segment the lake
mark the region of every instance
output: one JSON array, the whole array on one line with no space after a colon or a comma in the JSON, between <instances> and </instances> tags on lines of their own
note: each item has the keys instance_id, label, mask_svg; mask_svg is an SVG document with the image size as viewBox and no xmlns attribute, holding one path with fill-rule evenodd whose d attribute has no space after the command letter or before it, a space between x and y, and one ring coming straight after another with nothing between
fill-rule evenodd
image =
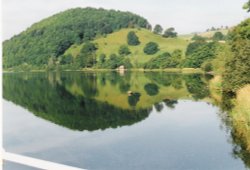
<instances>
[{"instance_id":1,"label":"lake","mask_svg":"<svg viewBox=\"0 0 250 170\"><path fill-rule=\"evenodd\" d=\"M232 121L221 105L212 97L208 82L212 79L211 75L165 73L157 72L128 72L124 73L110 72L61 72L57 73L3 73L3 113L4 147L6 151L82 168L97 170L135 170L139 169L180 170L236 170L247 169L250 165L249 153L244 147L244 140L236 135L236 131L232 125ZM4 161L4 169L34 169Z\"/></svg>"}]
</instances>

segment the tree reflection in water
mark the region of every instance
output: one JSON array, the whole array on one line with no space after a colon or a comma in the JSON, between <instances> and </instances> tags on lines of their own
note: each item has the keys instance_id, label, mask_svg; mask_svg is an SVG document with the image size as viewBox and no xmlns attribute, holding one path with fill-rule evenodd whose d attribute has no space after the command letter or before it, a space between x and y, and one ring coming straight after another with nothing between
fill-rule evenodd
<instances>
[{"instance_id":1,"label":"tree reflection in water","mask_svg":"<svg viewBox=\"0 0 250 170\"><path fill-rule=\"evenodd\" d=\"M100 129L115 128L122 126L129 125L139 122L147 118L151 112L154 106L157 112L161 112L165 106L171 109L175 109L179 99L200 100L210 97L208 82L212 77L205 77L201 75L190 75L159 73L128 73L121 75L115 72L97 73L70 72L68 73L27 73L3 74L3 98L27 109L37 116L59 125L70 129L82 131L85 130L92 131ZM247 167L250 167L250 127L249 119L237 120L223 114L219 114L227 127L230 131L231 135L231 142L233 145L233 152L234 157L242 159ZM223 93L220 105L221 110L225 112L230 112L234 107L232 103L232 99L236 95L228 93ZM131 90L131 96L127 93Z\"/></svg>"}]
</instances>

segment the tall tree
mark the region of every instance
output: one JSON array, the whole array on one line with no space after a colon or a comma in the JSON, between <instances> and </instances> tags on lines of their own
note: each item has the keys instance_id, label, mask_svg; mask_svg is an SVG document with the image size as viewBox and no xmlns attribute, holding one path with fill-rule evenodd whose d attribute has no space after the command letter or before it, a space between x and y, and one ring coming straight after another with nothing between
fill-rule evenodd
<instances>
[{"instance_id":1,"label":"tall tree","mask_svg":"<svg viewBox=\"0 0 250 170\"><path fill-rule=\"evenodd\" d=\"M172 38L177 37L177 32L175 32L175 28L171 27L171 28L166 29L163 35L163 37L168 38Z\"/></svg>"},{"instance_id":2,"label":"tall tree","mask_svg":"<svg viewBox=\"0 0 250 170\"><path fill-rule=\"evenodd\" d=\"M163 29L161 25L157 24L158 25L155 25L153 32L156 34L162 34Z\"/></svg>"},{"instance_id":3,"label":"tall tree","mask_svg":"<svg viewBox=\"0 0 250 170\"><path fill-rule=\"evenodd\" d=\"M136 35L134 31L130 31L127 36L127 41L128 45L135 46L139 45L140 43L138 36Z\"/></svg>"}]
</instances>

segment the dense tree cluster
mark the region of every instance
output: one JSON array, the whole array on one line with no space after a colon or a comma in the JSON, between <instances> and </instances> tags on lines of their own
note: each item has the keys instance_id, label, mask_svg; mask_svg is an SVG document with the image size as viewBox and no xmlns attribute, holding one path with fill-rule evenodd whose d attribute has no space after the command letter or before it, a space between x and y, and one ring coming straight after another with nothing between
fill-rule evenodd
<instances>
[{"instance_id":1,"label":"dense tree cluster","mask_svg":"<svg viewBox=\"0 0 250 170\"><path fill-rule=\"evenodd\" d=\"M119 55L115 54L111 54L108 59L107 58L104 62L99 61L99 65L98 66L99 68L114 69L118 68L118 67L123 65L126 69L129 69L133 67L129 58L127 57L126 57Z\"/></svg>"},{"instance_id":2,"label":"dense tree cluster","mask_svg":"<svg viewBox=\"0 0 250 170\"><path fill-rule=\"evenodd\" d=\"M111 33L122 28L137 27L147 28L149 24L147 20L137 15L127 12L122 12L113 10L109 10L89 8L77 8L65 11L43 20L33 25L25 31L13 37L9 40L6 40L3 44L3 62L4 68L8 68L20 65L24 63L31 65L38 65L36 66L47 65L51 57L57 58L63 54L72 44L77 44L91 40L98 35L103 35Z\"/></svg>"},{"instance_id":3,"label":"dense tree cluster","mask_svg":"<svg viewBox=\"0 0 250 170\"><path fill-rule=\"evenodd\" d=\"M190 43L187 48L186 53L186 58L183 64L183 67L198 68L200 68L204 62L215 58L217 53L217 51L219 44L215 42L209 42L195 41L197 42Z\"/></svg>"},{"instance_id":4,"label":"dense tree cluster","mask_svg":"<svg viewBox=\"0 0 250 170\"><path fill-rule=\"evenodd\" d=\"M171 54L167 52L166 52L158 56L153 58L147 62L145 63L144 68L147 69L159 69L170 68L174 68L178 67L181 63L182 51L180 50L176 50Z\"/></svg>"},{"instance_id":5,"label":"dense tree cluster","mask_svg":"<svg viewBox=\"0 0 250 170\"><path fill-rule=\"evenodd\" d=\"M235 27L230 36L231 38L231 42L230 40L231 46L232 56L227 59L225 66L226 66L224 76L224 90L229 91L235 91L246 84L250 84L250 30L250 19L247 19L239 25Z\"/></svg>"},{"instance_id":6,"label":"dense tree cluster","mask_svg":"<svg viewBox=\"0 0 250 170\"><path fill-rule=\"evenodd\" d=\"M84 44L81 50L79 55L76 58L76 64L78 67L79 68L89 67L88 68L95 66L93 65L97 62L96 59L96 53L95 53L97 49L96 45L92 43L88 42Z\"/></svg>"}]
</instances>

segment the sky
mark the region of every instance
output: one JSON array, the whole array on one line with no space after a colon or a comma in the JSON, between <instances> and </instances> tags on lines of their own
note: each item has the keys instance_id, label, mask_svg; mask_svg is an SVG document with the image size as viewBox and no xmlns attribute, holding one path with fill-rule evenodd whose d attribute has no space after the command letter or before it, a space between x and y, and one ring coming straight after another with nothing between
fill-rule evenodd
<instances>
[{"instance_id":1,"label":"sky","mask_svg":"<svg viewBox=\"0 0 250 170\"><path fill-rule=\"evenodd\" d=\"M94 7L98 8L101 7L107 9L114 9L124 11L129 11L140 15L147 19L152 25L159 24L163 26L163 28L174 27L179 34L185 34L193 32L201 32L206 30L207 28L225 26L233 26L250 16L247 12L242 9L243 4L248 0L2 0L2 20L3 34L2 36L3 40L8 39L26 29L34 23L59 12L72 8L79 7Z\"/></svg>"}]
</instances>

